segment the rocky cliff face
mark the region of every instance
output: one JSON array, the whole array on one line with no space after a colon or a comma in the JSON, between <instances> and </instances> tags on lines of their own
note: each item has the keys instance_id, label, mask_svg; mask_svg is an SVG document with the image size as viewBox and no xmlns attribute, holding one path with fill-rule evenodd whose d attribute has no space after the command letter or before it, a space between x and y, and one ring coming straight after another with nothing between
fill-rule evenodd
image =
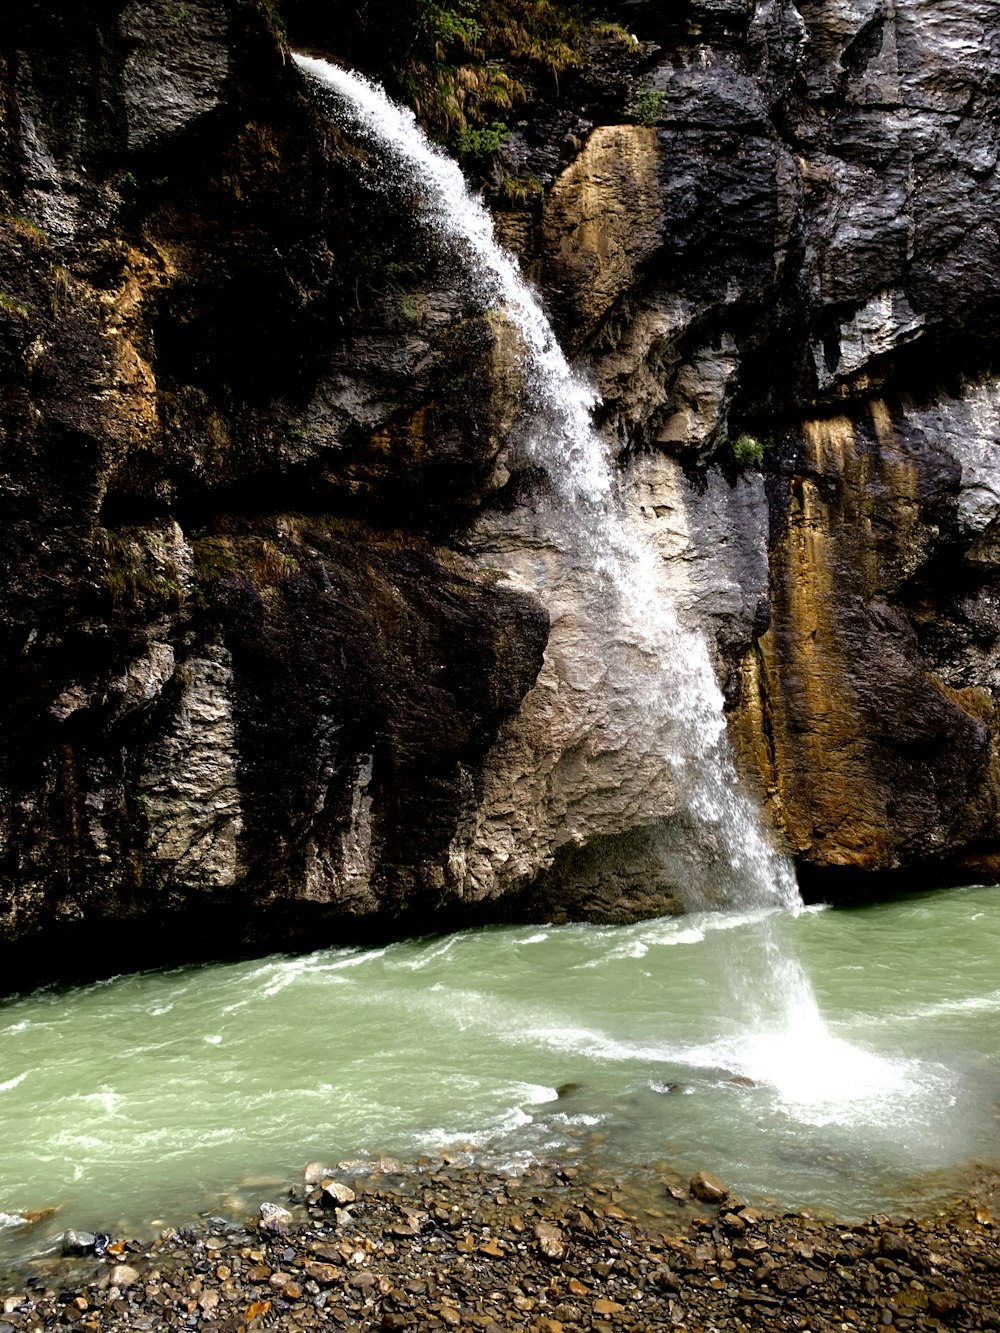
<instances>
[{"instance_id":1,"label":"rocky cliff face","mask_svg":"<svg viewBox=\"0 0 1000 1333\"><path fill-rule=\"evenodd\" d=\"M661 832L683 812L683 794L642 767L641 720L628 719L627 655L581 570L559 563L535 522L540 482L510 443L522 391L516 341L419 225L409 184L332 124L281 46L268 9L254 0L56 1L22 6L0 40L0 410L4 575L0 592L0 882L8 964L35 978L56 940L70 942L82 968L393 932L528 911L622 917L676 906L679 871L661 857ZM998 432L997 3L619 2L557 79L542 60L496 59L523 91L486 179L499 230L540 285L565 342L594 375L632 529L660 553L666 593L714 638L736 747L780 837L830 893L854 873L995 874L997 847ZM371 33L289 3L290 34L375 66Z\"/></svg>"}]
</instances>

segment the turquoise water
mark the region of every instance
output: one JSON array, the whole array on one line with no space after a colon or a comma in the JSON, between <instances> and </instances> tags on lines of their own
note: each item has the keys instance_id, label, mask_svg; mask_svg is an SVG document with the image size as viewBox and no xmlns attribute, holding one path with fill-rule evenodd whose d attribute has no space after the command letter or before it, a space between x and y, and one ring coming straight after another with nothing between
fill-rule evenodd
<instances>
[{"instance_id":1,"label":"turquoise water","mask_svg":"<svg viewBox=\"0 0 1000 1333\"><path fill-rule=\"evenodd\" d=\"M695 915L621 927L568 926L487 929L369 949L345 949L136 975L70 991L47 990L0 1005L0 1210L60 1208L31 1241L69 1226L143 1232L154 1222L184 1222L203 1209L232 1209L296 1176L306 1162L464 1152L498 1166L571 1151L627 1174L631 1166L662 1160L684 1173L708 1167L742 1193L857 1215L930 1202L971 1160L1000 1161L998 1018L1000 1010L1000 890L967 887L856 910L809 909L798 917ZM811 980L825 1027L760 1003L774 960L774 937Z\"/></svg>"}]
</instances>

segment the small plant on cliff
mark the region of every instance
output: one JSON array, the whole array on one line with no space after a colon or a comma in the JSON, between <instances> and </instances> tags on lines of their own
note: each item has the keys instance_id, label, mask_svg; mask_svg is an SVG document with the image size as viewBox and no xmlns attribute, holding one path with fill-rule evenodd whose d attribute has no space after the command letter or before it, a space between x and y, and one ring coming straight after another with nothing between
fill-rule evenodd
<instances>
[{"instance_id":1,"label":"small plant on cliff","mask_svg":"<svg viewBox=\"0 0 1000 1333\"><path fill-rule=\"evenodd\" d=\"M21 236L44 245L49 244L49 237L47 232L40 226L32 220L20 214L0 214L0 222Z\"/></svg>"},{"instance_id":2,"label":"small plant on cliff","mask_svg":"<svg viewBox=\"0 0 1000 1333\"><path fill-rule=\"evenodd\" d=\"M733 458L740 468L746 470L759 470L763 462L765 447L763 442L748 434L742 434L728 441L728 445Z\"/></svg>"},{"instance_id":3,"label":"small plant on cliff","mask_svg":"<svg viewBox=\"0 0 1000 1333\"><path fill-rule=\"evenodd\" d=\"M29 310L24 304L5 294L0 291L0 310L13 314L25 319L29 317Z\"/></svg>"},{"instance_id":4,"label":"small plant on cliff","mask_svg":"<svg viewBox=\"0 0 1000 1333\"><path fill-rule=\"evenodd\" d=\"M458 132L454 139L454 148L458 155L464 157L484 158L497 152L509 133L508 127L500 121L493 121L490 125L479 128L468 126Z\"/></svg>"},{"instance_id":5,"label":"small plant on cliff","mask_svg":"<svg viewBox=\"0 0 1000 1333\"><path fill-rule=\"evenodd\" d=\"M184 601L185 594L176 565L168 559L159 559L140 530L115 530L101 529L97 535L97 551L103 557L105 586L115 610L122 612L142 610L151 615L178 609Z\"/></svg>"},{"instance_id":6,"label":"small plant on cliff","mask_svg":"<svg viewBox=\"0 0 1000 1333\"><path fill-rule=\"evenodd\" d=\"M464 157L489 157L502 141L499 116L526 100L522 71L536 84L541 74L548 74L556 83L564 69L583 65L586 42L594 27L581 7L558 0L418 0L408 34L394 33L392 62L396 80L428 132Z\"/></svg>"},{"instance_id":7,"label":"small plant on cliff","mask_svg":"<svg viewBox=\"0 0 1000 1333\"><path fill-rule=\"evenodd\" d=\"M665 98L665 93L659 90L644 88L638 88L634 93L629 106L629 111L640 125L649 126L655 125L662 115Z\"/></svg>"},{"instance_id":8,"label":"small plant on cliff","mask_svg":"<svg viewBox=\"0 0 1000 1333\"><path fill-rule=\"evenodd\" d=\"M505 171L501 173L500 183L496 190L496 202L502 205L511 205L521 207L543 197L544 187L536 177L516 177Z\"/></svg>"},{"instance_id":9,"label":"small plant on cliff","mask_svg":"<svg viewBox=\"0 0 1000 1333\"><path fill-rule=\"evenodd\" d=\"M58 315L68 308L70 302L71 286L69 273L66 267L60 264L54 264L52 271L52 289L50 295L50 306L54 315Z\"/></svg>"},{"instance_id":10,"label":"small plant on cliff","mask_svg":"<svg viewBox=\"0 0 1000 1333\"><path fill-rule=\"evenodd\" d=\"M453 45L460 45L467 51L473 50L482 34L482 26L468 10L475 7L465 4L459 9L446 7L429 0L423 0L420 9L420 25L424 32L429 35L439 50L439 59L444 57L444 48Z\"/></svg>"},{"instance_id":11,"label":"small plant on cliff","mask_svg":"<svg viewBox=\"0 0 1000 1333\"><path fill-rule=\"evenodd\" d=\"M283 17L278 10L279 0L263 0L264 8L279 40L284 47L287 43L287 28Z\"/></svg>"}]
</instances>

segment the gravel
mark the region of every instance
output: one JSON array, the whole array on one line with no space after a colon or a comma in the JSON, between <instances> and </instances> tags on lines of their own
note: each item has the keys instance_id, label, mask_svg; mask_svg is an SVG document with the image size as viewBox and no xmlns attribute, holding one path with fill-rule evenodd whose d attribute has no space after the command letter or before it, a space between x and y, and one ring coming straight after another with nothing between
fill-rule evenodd
<instances>
[{"instance_id":1,"label":"gravel","mask_svg":"<svg viewBox=\"0 0 1000 1333\"><path fill-rule=\"evenodd\" d=\"M76 1331L202 1329L226 1333L290 1330L534 1330L538 1333L660 1329L737 1333L743 1329L790 1329L820 1333L883 1329L1000 1329L1000 1244L990 1208L1000 1177L983 1178L975 1194L923 1220L881 1216L849 1225L810 1215L755 1207L695 1177L695 1192L679 1205L664 1181L664 1211L647 1210L641 1222L627 1211L619 1182L587 1176L573 1167L537 1166L516 1177L435 1161L402 1178L358 1177L311 1163L303 1184L240 1225L217 1217L196 1228L165 1232L152 1243L103 1236L83 1258L78 1254L87 1233L72 1233L65 1248L76 1252L38 1258L4 1281L0 1333L56 1327Z\"/></svg>"}]
</instances>

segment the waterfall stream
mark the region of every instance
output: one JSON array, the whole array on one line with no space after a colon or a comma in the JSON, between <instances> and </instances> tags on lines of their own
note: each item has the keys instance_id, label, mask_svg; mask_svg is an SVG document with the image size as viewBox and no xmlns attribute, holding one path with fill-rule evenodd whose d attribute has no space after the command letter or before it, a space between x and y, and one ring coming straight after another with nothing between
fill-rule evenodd
<instances>
[{"instance_id":1,"label":"waterfall stream","mask_svg":"<svg viewBox=\"0 0 1000 1333\"><path fill-rule=\"evenodd\" d=\"M376 84L321 59L296 55L297 64L327 93L326 112L379 154L380 167L417 195L422 221L454 259L487 308L499 308L516 327L523 346L524 407L516 447L547 476L552 495L543 511L576 565L597 571L605 596L601 614L620 622L630 651L608 670L629 675L626 705L642 722L642 733L656 763L672 774L696 851L679 854L666 829L661 839L664 860L675 860L683 879L678 886L688 909L718 908L756 917L755 949L741 931L739 950L717 980L731 993L737 1017L728 1057L732 1067L755 1079L776 1083L807 1073L827 1095L832 1082L848 1093L859 1054L827 1033L810 983L797 959L780 947L772 916L777 912L797 913L803 907L790 863L767 843L752 802L742 790L728 746L722 700L704 633L681 622L663 578L660 555L628 523L605 441L592 421L598 396L567 361L538 297L520 275L515 259L496 242L488 210L469 190L458 164L426 139L411 111L394 104Z\"/></svg>"},{"instance_id":2,"label":"waterfall stream","mask_svg":"<svg viewBox=\"0 0 1000 1333\"><path fill-rule=\"evenodd\" d=\"M392 103L378 86L321 59L297 55L296 61L315 81L338 94L341 113L355 133L368 138L418 186L425 224L450 246L475 282L486 305L498 305L517 328L523 342L526 386L525 413L518 432L524 454L543 469L558 498L555 521L606 579L609 614L627 622L646 662L641 679L636 680L632 698L660 739L663 762L675 770L689 810L705 835L720 841L733 883L701 896L696 888L691 907L707 905L708 899L734 906L799 910L801 902L790 865L766 844L751 803L740 789L726 740L722 697L703 635L681 624L659 578L657 554L633 533L622 514L606 443L592 422L597 395L566 360L539 299L520 275L515 261L495 240L490 214L469 190L458 164L427 141L411 112Z\"/></svg>"}]
</instances>

